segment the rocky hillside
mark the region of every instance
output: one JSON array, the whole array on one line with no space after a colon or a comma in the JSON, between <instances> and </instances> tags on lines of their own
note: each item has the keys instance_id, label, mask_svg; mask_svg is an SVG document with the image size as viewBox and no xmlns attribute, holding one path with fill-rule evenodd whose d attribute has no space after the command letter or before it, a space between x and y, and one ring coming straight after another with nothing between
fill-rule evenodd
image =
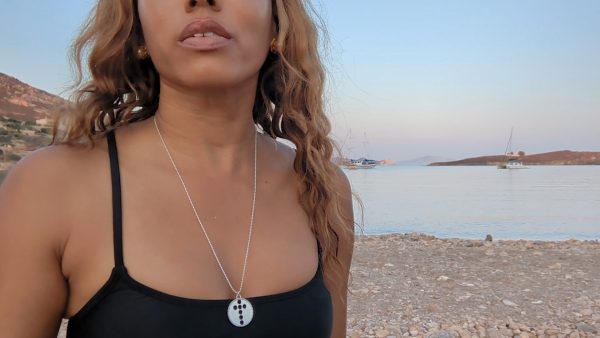
<instances>
[{"instance_id":1,"label":"rocky hillside","mask_svg":"<svg viewBox=\"0 0 600 338\"><path fill-rule=\"evenodd\" d=\"M526 165L600 165L600 152L582 152L565 150L563 151L559 151L521 156L520 159ZM463 160L447 162L437 162L429 164L432 166L466 166L493 165L497 165L506 161L506 157L502 155L496 155L492 156L486 156L463 159Z\"/></svg>"},{"instance_id":2,"label":"rocky hillside","mask_svg":"<svg viewBox=\"0 0 600 338\"><path fill-rule=\"evenodd\" d=\"M64 99L28 85L11 76L0 73L0 182L5 174L1 173L8 169L28 152L49 144L51 139L52 117L53 113L58 111L67 103Z\"/></svg>"},{"instance_id":3,"label":"rocky hillside","mask_svg":"<svg viewBox=\"0 0 600 338\"><path fill-rule=\"evenodd\" d=\"M22 82L15 78L0 72L0 116L11 118L21 121L33 121L50 117L52 112L65 103L65 100L57 96L31 86Z\"/></svg>"}]
</instances>

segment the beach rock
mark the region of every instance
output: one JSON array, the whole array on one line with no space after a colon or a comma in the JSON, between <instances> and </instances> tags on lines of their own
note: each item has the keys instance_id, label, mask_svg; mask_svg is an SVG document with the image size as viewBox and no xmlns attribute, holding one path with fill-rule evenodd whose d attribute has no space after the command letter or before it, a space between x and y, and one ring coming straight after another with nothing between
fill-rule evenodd
<instances>
[{"instance_id":1,"label":"beach rock","mask_svg":"<svg viewBox=\"0 0 600 338\"><path fill-rule=\"evenodd\" d=\"M519 327L513 320L509 318L508 323L505 325L509 328L515 330L515 329L519 329Z\"/></svg>"},{"instance_id":2,"label":"beach rock","mask_svg":"<svg viewBox=\"0 0 600 338\"><path fill-rule=\"evenodd\" d=\"M502 302L504 304L508 306L511 306L515 307L519 306L515 303L507 299L503 299Z\"/></svg>"},{"instance_id":3,"label":"beach rock","mask_svg":"<svg viewBox=\"0 0 600 338\"><path fill-rule=\"evenodd\" d=\"M488 338L502 338L502 337L500 333L497 328L492 327L485 329L485 332Z\"/></svg>"},{"instance_id":4,"label":"beach rock","mask_svg":"<svg viewBox=\"0 0 600 338\"><path fill-rule=\"evenodd\" d=\"M415 326L411 326L410 328L409 326L409 331L408 331L411 336L415 336L418 335L419 332L417 327Z\"/></svg>"},{"instance_id":5,"label":"beach rock","mask_svg":"<svg viewBox=\"0 0 600 338\"><path fill-rule=\"evenodd\" d=\"M490 243L493 239L492 240L492 235L488 234L487 233L485 240L486 241L490 241Z\"/></svg>"},{"instance_id":6,"label":"beach rock","mask_svg":"<svg viewBox=\"0 0 600 338\"><path fill-rule=\"evenodd\" d=\"M376 336L380 338L386 337L389 336L390 332L384 329L380 329L376 331Z\"/></svg>"},{"instance_id":7,"label":"beach rock","mask_svg":"<svg viewBox=\"0 0 600 338\"><path fill-rule=\"evenodd\" d=\"M441 310L440 306L434 303L431 303L426 305L426 310L429 312L437 312Z\"/></svg>"},{"instance_id":8,"label":"beach rock","mask_svg":"<svg viewBox=\"0 0 600 338\"><path fill-rule=\"evenodd\" d=\"M455 332L451 331L439 331L426 335L425 336L425 337L430 338L456 338L460 336Z\"/></svg>"},{"instance_id":9,"label":"beach rock","mask_svg":"<svg viewBox=\"0 0 600 338\"><path fill-rule=\"evenodd\" d=\"M429 329L433 329L438 330L440 329L440 324L436 322L431 322L426 324Z\"/></svg>"},{"instance_id":10,"label":"beach rock","mask_svg":"<svg viewBox=\"0 0 600 338\"><path fill-rule=\"evenodd\" d=\"M584 322L581 322L576 324L576 328L580 331L586 332L589 333L594 333L594 334L598 333L598 329L594 326L591 325Z\"/></svg>"},{"instance_id":11,"label":"beach rock","mask_svg":"<svg viewBox=\"0 0 600 338\"><path fill-rule=\"evenodd\" d=\"M362 333L358 331L353 331L350 337L353 338L361 338Z\"/></svg>"},{"instance_id":12,"label":"beach rock","mask_svg":"<svg viewBox=\"0 0 600 338\"><path fill-rule=\"evenodd\" d=\"M460 338L471 338L471 335L467 330L463 329L456 329L458 330L454 330L459 334Z\"/></svg>"},{"instance_id":13,"label":"beach rock","mask_svg":"<svg viewBox=\"0 0 600 338\"><path fill-rule=\"evenodd\" d=\"M559 262L558 262L554 264L549 266L550 269L560 269L562 266L563 265Z\"/></svg>"}]
</instances>

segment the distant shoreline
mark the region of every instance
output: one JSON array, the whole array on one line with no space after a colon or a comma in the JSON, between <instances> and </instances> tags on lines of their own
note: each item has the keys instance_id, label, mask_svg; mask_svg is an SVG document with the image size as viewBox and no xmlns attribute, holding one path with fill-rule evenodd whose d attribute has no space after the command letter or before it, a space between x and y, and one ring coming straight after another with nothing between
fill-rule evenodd
<instances>
[{"instance_id":1,"label":"distant shoreline","mask_svg":"<svg viewBox=\"0 0 600 338\"><path fill-rule=\"evenodd\" d=\"M381 241L400 239L415 241L423 240L428 241L436 240L440 241L459 242L464 244L469 247L473 246L482 246L478 244L494 241L493 242L501 244L509 244L514 245L518 244L529 245L541 245L553 243L556 244L587 244L600 245L600 236L596 239L580 239L576 238L560 239L506 239L498 238L492 235L488 235L489 239L484 236L478 239L472 238L465 238L456 236L444 237L429 234L419 231L408 231L410 232L405 232L378 234L355 234L355 239L358 240L383 240ZM470 244L475 243L474 245Z\"/></svg>"},{"instance_id":2,"label":"distant shoreline","mask_svg":"<svg viewBox=\"0 0 600 338\"><path fill-rule=\"evenodd\" d=\"M523 154L515 157L519 160L525 165L600 165L600 152L584 151L574 151L564 150L560 151L528 155ZM483 156L464 159L456 161L440 162L434 162L429 164L429 166L493 166L506 163L507 159L506 155L494 155L490 156Z\"/></svg>"},{"instance_id":3,"label":"distant shoreline","mask_svg":"<svg viewBox=\"0 0 600 338\"><path fill-rule=\"evenodd\" d=\"M431 232L427 233L419 230L413 230L411 231L385 232L386 233L370 233L360 234L356 230L355 238L361 237L366 238L370 237L379 238L393 237L397 236L404 237L415 237L454 241L484 241L487 235L465 237L458 234L454 235L442 236ZM573 241L588 242L596 242L600 244L600 234L581 237L576 235L566 236L562 238L542 237L533 238L524 236L518 236L507 238L499 237L492 232L489 236L493 236L493 240L500 242L521 242L544 243L560 243Z\"/></svg>"},{"instance_id":4,"label":"distant shoreline","mask_svg":"<svg viewBox=\"0 0 600 338\"><path fill-rule=\"evenodd\" d=\"M469 163L457 164L436 163L432 163L424 166L465 166L465 167L469 166L473 167L478 166L482 167L487 166L492 167L496 166L501 163L499 162L500 163L479 164L481 163L467 164ZM600 163L575 164L570 163L554 164L537 164L525 163L525 162L522 164L529 166L535 166L539 167L546 166L596 166L600 165Z\"/></svg>"}]
</instances>

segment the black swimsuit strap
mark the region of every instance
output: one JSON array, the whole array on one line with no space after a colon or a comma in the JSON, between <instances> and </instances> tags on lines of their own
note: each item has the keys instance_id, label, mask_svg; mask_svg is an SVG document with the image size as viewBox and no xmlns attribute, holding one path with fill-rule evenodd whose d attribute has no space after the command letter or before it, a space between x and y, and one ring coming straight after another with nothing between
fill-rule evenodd
<instances>
[{"instance_id":1,"label":"black swimsuit strap","mask_svg":"<svg viewBox=\"0 0 600 338\"><path fill-rule=\"evenodd\" d=\"M107 132L107 139L111 173L112 195L113 227L113 241L115 266L124 266L123 256L122 233L122 221L121 198L121 192L120 173L118 159L118 155L115 137L114 129Z\"/></svg>"}]
</instances>

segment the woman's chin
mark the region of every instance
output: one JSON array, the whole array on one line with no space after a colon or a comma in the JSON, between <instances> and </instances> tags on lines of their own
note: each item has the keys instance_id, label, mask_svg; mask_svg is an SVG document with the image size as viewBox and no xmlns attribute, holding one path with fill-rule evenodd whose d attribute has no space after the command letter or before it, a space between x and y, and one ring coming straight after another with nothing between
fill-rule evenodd
<instances>
[{"instance_id":1,"label":"woman's chin","mask_svg":"<svg viewBox=\"0 0 600 338\"><path fill-rule=\"evenodd\" d=\"M189 78L178 81L178 87L183 88L194 91L195 90L207 91L214 90L222 90L235 88L240 86L241 84L239 79L229 78L225 76L214 76L199 75L198 77L191 79Z\"/></svg>"},{"instance_id":2,"label":"woman's chin","mask_svg":"<svg viewBox=\"0 0 600 338\"><path fill-rule=\"evenodd\" d=\"M256 82L257 73L254 77L251 75L243 76L239 74L233 74L220 71L221 72L214 71L196 72L191 72L180 78L179 83L184 87L203 89L212 89L210 88L219 89L228 88L230 89L242 86L252 83L250 80L254 79Z\"/></svg>"}]
</instances>

